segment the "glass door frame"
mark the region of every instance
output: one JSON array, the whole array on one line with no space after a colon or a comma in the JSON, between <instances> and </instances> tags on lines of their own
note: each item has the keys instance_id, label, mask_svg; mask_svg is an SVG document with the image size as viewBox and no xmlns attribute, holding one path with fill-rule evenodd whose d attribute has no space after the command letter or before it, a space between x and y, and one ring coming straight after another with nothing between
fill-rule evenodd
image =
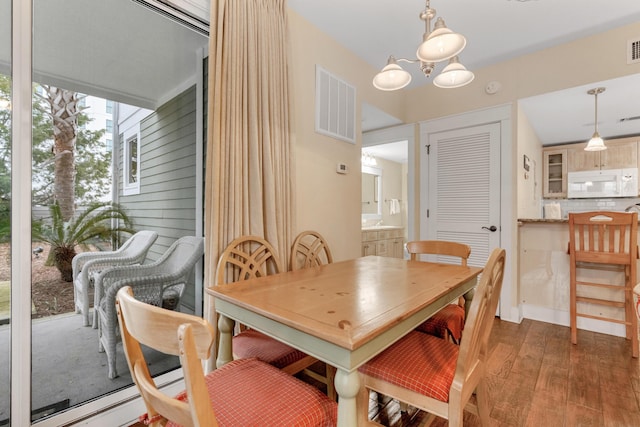
<instances>
[{"instance_id":1,"label":"glass door frame","mask_svg":"<svg viewBox=\"0 0 640 427\"><path fill-rule=\"evenodd\" d=\"M11 0L11 58L12 100L11 194L23 196L11 198L11 315L10 320L11 350L11 394L10 419L11 425L31 426L31 362L32 358L31 283L31 211L32 99L33 53L33 0ZM38 427L56 427L60 425L70 425L81 421L84 426L120 425L125 420L135 421L139 415L146 411L136 387L132 386L55 415L47 419L37 421ZM167 394L176 394L184 389L181 370L177 369L155 378Z\"/></svg>"}]
</instances>

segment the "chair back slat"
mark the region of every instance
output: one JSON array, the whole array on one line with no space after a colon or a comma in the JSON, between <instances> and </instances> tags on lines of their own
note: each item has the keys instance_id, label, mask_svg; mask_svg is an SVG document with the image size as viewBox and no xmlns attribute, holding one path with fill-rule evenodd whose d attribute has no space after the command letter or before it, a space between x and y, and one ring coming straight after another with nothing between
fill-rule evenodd
<instances>
[{"instance_id":1,"label":"chair back slat","mask_svg":"<svg viewBox=\"0 0 640 427\"><path fill-rule=\"evenodd\" d=\"M465 325L465 332L462 337L453 386L462 385L465 381L478 366L486 363L488 340L492 327L500 295L503 279L506 253L504 249L498 248L493 250L486 264L472 302Z\"/></svg>"},{"instance_id":2,"label":"chair back slat","mask_svg":"<svg viewBox=\"0 0 640 427\"><path fill-rule=\"evenodd\" d=\"M587 262L611 264L629 264L637 255L637 213L594 211L596 212L569 213L569 252L572 262Z\"/></svg>"},{"instance_id":3,"label":"chair back slat","mask_svg":"<svg viewBox=\"0 0 640 427\"><path fill-rule=\"evenodd\" d=\"M467 266L467 261L471 252L471 248L469 245L457 242L433 240L425 240L421 241L414 241L408 242L406 246L411 260L416 260L418 259L417 255L421 254L442 255L456 257L460 258L461 265Z\"/></svg>"},{"instance_id":4,"label":"chair back slat","mask_svg":"<svg viewBox=\"0 0 640 427\"><path fill-rule=\"evenodd\" d=\"M210 324L204 319L191 315L164 309L134 299L132 288L128 286L120 289L117 295L116 305L123 342L124 350L132 377L140 392L147 410L147 415L153 423L159 415L161 420L171 420L183 426L206 425L217 425L204 379L201 361L209 358L214 340L214 331ZM186 402L166 395L157 388L150 374L141 345L147 346L167 354L180 356L183 367L188 398ZM186 368L184 360L188 360ZM158 425L165 425L161 421Z\"/></svg>"},{"instance_id":5,"label":"chair back slat","mask_svg":"<svg viewBox=\"0 0 640 427\"><path fill-rule=\"evenodd\" d=\"M272 245L263 238L256 236L245 236L237 238L230 243L223 252L219 259L216 270L216 284L232 283L277 273L283 271L282 265Z\"/></svg>"},{"instance_id":6,"label":"chair back slat","mask_svg":"<svg viewBox=\"0 0 640 427\"><path fill-rule=\"evenodd\" d=\"M290 263L289 267L292 271L300 269L308 268L326 264L333 262L333 258L327 242L321 234L315 231L304 231L299 234L294 241L292 247Z\"/></svg>"}]
</instances>

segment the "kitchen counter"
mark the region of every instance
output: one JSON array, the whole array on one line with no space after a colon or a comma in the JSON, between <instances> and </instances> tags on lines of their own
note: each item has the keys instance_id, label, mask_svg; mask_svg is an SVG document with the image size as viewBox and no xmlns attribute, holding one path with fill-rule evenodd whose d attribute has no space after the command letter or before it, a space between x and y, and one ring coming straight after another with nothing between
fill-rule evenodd
<instances>
[{"instance_id":1,"label":"kitchen counter","mask_svg":"<svg viewBox=\"0 0 640 427\"><path fill-rule=\"evenodd\" d=\"M521 218L523 219L518 219L518 222L523 224L532 223L568 223L568 219L567 218L561 219L549 219L541 218L535 219Z\"/></svg>"}]
</instances>

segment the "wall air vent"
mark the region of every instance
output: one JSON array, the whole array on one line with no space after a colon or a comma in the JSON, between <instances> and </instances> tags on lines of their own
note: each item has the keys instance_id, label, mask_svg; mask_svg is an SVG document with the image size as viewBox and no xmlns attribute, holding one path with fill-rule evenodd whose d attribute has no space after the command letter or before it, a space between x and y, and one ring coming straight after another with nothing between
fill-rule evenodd
<instances>
[{"instance_id":1,"label":"wall air vent","mask_svg":"<svg viewBox=\"0 0 640 427\"><path fill-rule=\"evenodd\" d=\"M627 53L627 64L640 63L640 39L634 39L628 40Z\"/></svg>"},{"instance_id":2,"label":"wall air vent","mask_svg":"<svg viewBox=\"0 0 640 427\"><path fill-rule=\"evenodd\" d=\"M631 117L628 117L619 119L619 121L620 123L625 122L636 120L639 120L640 118L640 116L635 116Z\"/></svg>"},{"instance_id":3,"label":"wall air vent","mask_svg":"<svg viewBox=\"0 0 640 427\"><path fill-rule=\"evenodd\" d=\"M316 108L315 131L322 134L346 141L351 143L355 143L355 135L356 129L355 112L356 88L317 65L316 68Z\"/></svg>"}]
</instances>

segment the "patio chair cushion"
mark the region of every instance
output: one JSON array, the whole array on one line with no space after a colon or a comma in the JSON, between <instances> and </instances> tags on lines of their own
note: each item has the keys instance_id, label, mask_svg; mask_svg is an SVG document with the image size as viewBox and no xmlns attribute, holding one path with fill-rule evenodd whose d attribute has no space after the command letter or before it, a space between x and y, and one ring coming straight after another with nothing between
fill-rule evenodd
<instances>
[{"instance_id":1,"label":"patio chair cushion","mask_svg":"<svg viewBox=\"0 0 640 427\"><path fill-rule=\"evenodd\" d=\"M286 344L271 338L256 330L248 329L233 337L233 341L232 346L235 358L242 359L255 357L262 361L281 369L306 357L306 354Z\"/></svg>"},{"instance_id":2,"label":"patio chair cushion","mask_svg":"<svg viewBox=\"0 0 640 427\"><path fill-rule=\"evenodd\" d=\"M264 362L252 358L233 361L207 375L206 381L212 406L220 426L328 426L335 426L337 422L337 405L316 388L299 380ZM186 392L175 397L186 402ZM175 423L168 421L166 427L178 427ZM143 416L141 420L146 423L153 422ZM245 391L251 389L251 394Z\"/></svg>"},{"instance_id":3,"label":"patio chair cushion","mask_svg":"<svg viewBox=\"0 0 640 427\"><path fill-rule=\"evenodd\" d=\"M413 331L361 367L360 371L365 374L416 392L443 402L448 402L450 389L456 368L459 346L448 341L428 334Z\"/></svg>"},{"instance_id":4,"label":"patio chair cushion","mask_svg":"<svg viewBox=\"0 0 640 427\"><path fill-rule=\"evenodd\" d=\"M465 315L464 308L456 304L449 304L431 318L424 322L416 328L416 330L445 339L451 336L455 343L459 344L461 339L463 328L464 330L464 321Z\"/></svg>"}]
</instances>

